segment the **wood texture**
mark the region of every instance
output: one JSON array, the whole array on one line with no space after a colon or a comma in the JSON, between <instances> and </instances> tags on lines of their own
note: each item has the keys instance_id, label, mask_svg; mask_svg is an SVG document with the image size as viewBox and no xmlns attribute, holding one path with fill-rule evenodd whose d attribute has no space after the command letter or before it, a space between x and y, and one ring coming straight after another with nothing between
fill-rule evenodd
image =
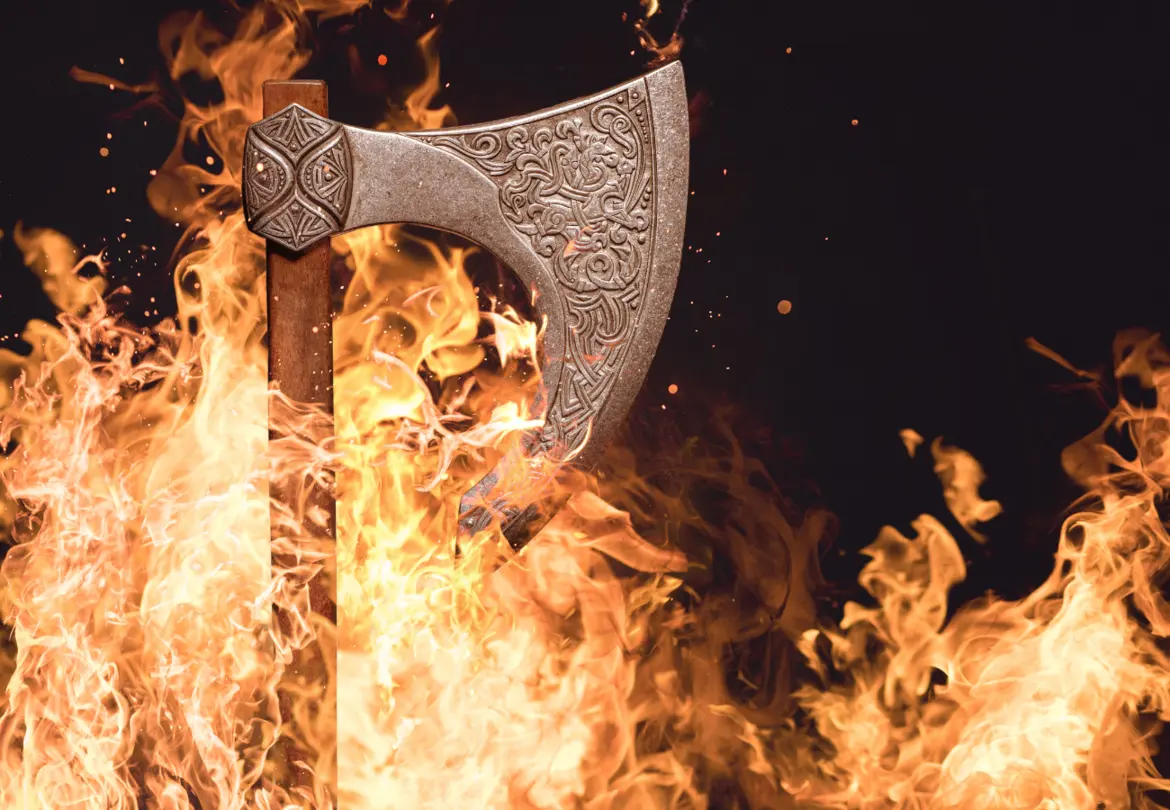
<instances>
[{"instance_id":1,"label":"wood texture","mask_svg":"<svg viewBox=\"0 0 1170 810\"><path fill-rule=\"evenodd\" d=\"M322 405L332 413L333 372L330 267L331 249L327 240L294 255L270 243L267 250L267 271L269 380L293 401ZM328 116L327 84L321 81L290 81L268 81L264 85L264 115L268 117L294 102L321 116ZM335 620L335 599L318 578L310 585L313 609ZM318 492L317 503L332 516L336 514L333 500ZM335 525L331 516L331 534Z\"/></svg>"},{"instance_id":2,"label":"wood texture","mask_svg":"<svg viewBox=\"0 0 1170 810\"><path fill-rule=\"evenodd\" d=\"M295 255L269 242L267 249L267 282L269 381L295 402L318 404L333 413L333 366L330 267L331 252L328 240ZM322 81L268 81L263 86L264 117L270 116L294 102L321 116L328 116L328 86ZM336 622L336 593L330 578L318 575L309 582L310 605L313 612ZM335 502L330 494L315 487L309 494L306 512L314 506L323 509L329 517L328 530L331 537L335 537ZM289 751L289 758L311 766L320 766L308 751ZM336 803L336 760L327 766L333 778L328 779L332 800ZM285 694L281 697L282 716L287 723L292 708ZM303 770L293 769L300 772L294 780L305 786L312 781ZM273 496L279 500L284 493L274 487ZM336 717L327 722L336 729ZM312 718L312 724L320 726L320 720Z\"/></svg>"}]
</instances>

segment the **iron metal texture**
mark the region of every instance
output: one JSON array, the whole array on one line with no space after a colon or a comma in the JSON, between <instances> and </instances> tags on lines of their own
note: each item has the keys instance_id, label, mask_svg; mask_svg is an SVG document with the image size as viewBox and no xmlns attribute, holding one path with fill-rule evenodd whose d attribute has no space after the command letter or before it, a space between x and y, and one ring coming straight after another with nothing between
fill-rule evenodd
<instances>
[{"instance_id":1,"label":"iron metal texture","mask_svg":"<svg viewBox=\"0 0 1170 810\"><path fill-rule=\"evenodd\" d=\"M511 491L498 491L522 468L541 476L540 458L564 460L590 467L626 415L658 346L673 296L682 253L689 174L689 118L682 66L675 62L604 92L532 114L484 124L420 132L379 132L339 124L294 104L250 127L245 150L244 203L249 228L289 251L302 251L334 234L376 224L413 223L456 233L476 242L509 266L526 286L545 325L542 342L544 394L536 406L545 426L526 437L522 450L505 459L460 500L460 531L476 533L498 516L510 540L536 514L530 503L517 503Z\"/></svg>"}]
</instances>

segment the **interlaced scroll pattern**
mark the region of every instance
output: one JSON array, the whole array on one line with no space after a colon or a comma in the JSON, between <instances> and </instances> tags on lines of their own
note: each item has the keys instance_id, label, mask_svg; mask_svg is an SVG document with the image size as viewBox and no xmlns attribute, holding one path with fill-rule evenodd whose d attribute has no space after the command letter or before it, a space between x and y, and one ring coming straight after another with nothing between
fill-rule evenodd
<instances>
[{"instance_id":1,"label":"interlaced scroll pattern","mask_svg":"<svg viewBox=\"0 0 1170 810\"><path fill-rule=\"evenodd\" d=\"M644 81L601 100L552 118L463 135L441 135L425 138L431 145L453 152L477 167L499 185L501 210L515 231L530 240L534 250L546 261L561 291L567 310L566 351L560 381L545 381L553 396L547 407L545 433L539 438L540 450L572 450L586 442L590 423L603 408L616 381L632 338L649 278L654 235L654 160L650 110Z\"/></svg>"}]
</instances>

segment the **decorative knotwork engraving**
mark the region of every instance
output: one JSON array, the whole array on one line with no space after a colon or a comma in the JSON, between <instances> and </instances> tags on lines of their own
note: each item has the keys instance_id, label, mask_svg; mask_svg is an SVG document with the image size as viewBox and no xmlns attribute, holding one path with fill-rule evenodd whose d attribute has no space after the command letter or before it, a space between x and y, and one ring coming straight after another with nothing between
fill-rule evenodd
<instances>
[{"instance_id":1,"label":"decorative knotwork engraving","mask_svg":"<svg viewBox=\"0 0 1170 810\"><path fill-rule=\"evenodd\" d=\"M291 106L251 127L246 140L243 191L246 217L253 231L290 249L298 250L319 239L342 230L349 207L353 182L352 157L343 127L296 105Z\"/></svg>"},{"instance_id":2,"label":"decorative knotwork engraving","mask_svg":"<svg viewBox=\"0 0 1170 810\"><path fill-rule=\"evenodd\" d=\"M499 187L502 214L546 261L565 301L567 313L566 355L560 381L546 381L552 393L544 430L534 439L539 451L575 449L587 440L590 425L609 397L635 330L639 307L646 293L654 235L654 161L650 111L644 82L589 105L535 122L464 135L436 135L425 139L434 146L459 154L493 179Z\"/></svg>"}]
</instances>

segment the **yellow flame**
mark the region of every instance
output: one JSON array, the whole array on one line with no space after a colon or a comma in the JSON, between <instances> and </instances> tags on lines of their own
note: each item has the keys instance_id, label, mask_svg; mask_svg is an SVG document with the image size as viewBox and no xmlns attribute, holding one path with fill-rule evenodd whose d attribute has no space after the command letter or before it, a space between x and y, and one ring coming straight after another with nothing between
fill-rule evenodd
<instances>
[{"instance_id":1,"label":"yellow flame","mask_svg":"<svg viewBox=\"0 0 1170 810\"><path fill-rule=\"evenodd\" d=\"M1170 550L1159 507L1170 472L1170 355L1148 334L1120 338L1116 368L1157 392L1154 408L1120 403L1106 425L1064 454L1065 469L1088 493L1062 530L1052 577L1019 602L988 598L948 613L950 591L966 574L960 546L936 518L919 517L909 538L887 527L870 546L861 581L873 603L845 605L839 624L817 621L818 548L836 529L828 512L799 510L715 414L716 436L654 448L613 447L600 476L567 472L553 485L569 505L518 555L495 530L455 549L457 499L532 427L539 329L505 301L482 304L469 268L475 250L392 225L335 238L333 250L345 265L345 296L335 323L336 419L269 395L265 383L263 250L240 216L238 178L245 126L261 117L260 80L293 76L310 57L298 44L307 17L350 13L366 3L272 0L244 12L230 37L193 14L168 19L159 33L173 79L191 72L221 85L224 99L207 107L187 101L177 144L148 191L156 211L187 228L174 264L178 317L145 332L110 314L101 257L83 258L60 233L17 230L18 243L61 315L56 325L32 321L22 333L31 353L1 352L2 525L14 541L0 568L0 617L13 633L0 649L0 808L169 809L391 807L485 810L699 810L718 807L1078 808L1154 806L1143 790L1166 786L1150 765L1154 733L1168 712L1170 613L1160 591ZM984 473L969 453L934 442L931 450L949 509L969 533L1000 510L979 495ZM438 89L437 28L418 41L426 79L387 115L383 128L418 128L453 122L449 109L433 107ZM322 516L296 514L306 488L326 485L335 472L338 502L336 555L321 538ZM316 576L337 582L338 626L311 610L308 583ZM183 143L203 138L220 157L220 172L184 161ZM269 480L295 495L276 513L281 539L269 546ZM1118 428L1132 439L1129 456L1109 448L1106 435ZM911 455L923 438L902 433Z\"/></svg>"},{"instance_id":2,"label":"yellow flame","mask_svg":"<svg viewBox=\"0 0 1170 810\"><path fill-rule=\"evenodd\" d=\"M61 313L57 327L31 322L24 335L34 349L28 357L3 354L4 377L12 382L0 428L16 448L3 464L4 495L17 543L3 560L3 619L13 629L17 654L0 709L0 807L128 808L137 806L224 808L330 805L319 778L295 763L311 767L333 743L302 709L327 699L327 681L306 685L287 669L294 656L320 655L330 632L306 612L305 582L322 563L309 537L291 537L288 548L269 548L262 249L238 214L238 184L228 169L218 174L183 161L182 143L202 135L229 168L239 166L245 124L261 116L259 78L291 76L308 58L295 44L302 11L278 3L243 15L235 37L224 37L194 15L172 18L159 33L174 78L189 72L220 80L225 100L207 108L188 102L177 145L148 191L156 211L187 226L191 245L175 262L178 316L149 332L125 325L106 310L101 276L82 277L76 251L63 236L46 231L21 234L22 248ZM291 410L286 427L304 432Z\"/></svg>"},{"instance_id":3,"label":"yellow flame","mask_svg":"<svg viewBox=\"0 0 1170 810\"><path fill-rule=\"evenodd\" d=\"M1063 524L1053 574L1022 601L987 600L963 606L947 620L947 594L966 574L958 544L934 518L920 517L910 538L888 527L866 551L871 558L860 579L878 605L846 604L839 630L811 630L802 638L801 651L823 680L822 688L802 687L797 698L834 754L822 759L795 745L786 786L797 796L830 807L1034 808L1157 807L1147 791L1170 786L1151 766L1151 734L1170 713L1170 663L1160 645L1170 629L1170 609L1156 587L1170 562L1170 539L1157 509L1167 478L1170 441L1170 356L1151 336L1128 332L1118 339L1118 377L1135 376L1156 394L1156 406L1142 409L1121 401L1102 427L1064 453L1065 470L1087 490L1082 507ZM959 522L980 520L999 511L973 494L983 473L966 453L934 443L936 463ZM1109 428L1127 433L1137 453L1122 456L1104 440ZM833 671L849 674L846 686L830 682Z\"/></svg>"},{"instance_id":4,"label":"yellow flame","mask_svg":"<svg viewBox=\"0 0 1170 810\"><path fill-rule=\"evenodd\" d=\"M943 485L944 499L951 513L973 539L983 543L986 538L973 529L976 524L989 521L1002 512L1002 505L997 501L988 501L979 496L978 491L986 478L981 466L975 458L962 449L943 445L941 439L935 439L931 445L931 451L935 464L934 469Z\"/></svg>"},{"instance_id":5,"label":"yellow flame","mask_svg":"<svg viewBox=\"0 0 1170 810\"><path fill-rule=\"evenodd\" d=\"M92 263L97 269L101 269L100 257L85 257L79 261L77 251L68 239L59 233L45 229L26 230L18 224L12 237L23 254L25 264L41 277L42 287L53 305L62 312L76 315L98 302L107 287L105 278L101 275L81 276L78 271Z\"/></svg>"}]
</instances>

